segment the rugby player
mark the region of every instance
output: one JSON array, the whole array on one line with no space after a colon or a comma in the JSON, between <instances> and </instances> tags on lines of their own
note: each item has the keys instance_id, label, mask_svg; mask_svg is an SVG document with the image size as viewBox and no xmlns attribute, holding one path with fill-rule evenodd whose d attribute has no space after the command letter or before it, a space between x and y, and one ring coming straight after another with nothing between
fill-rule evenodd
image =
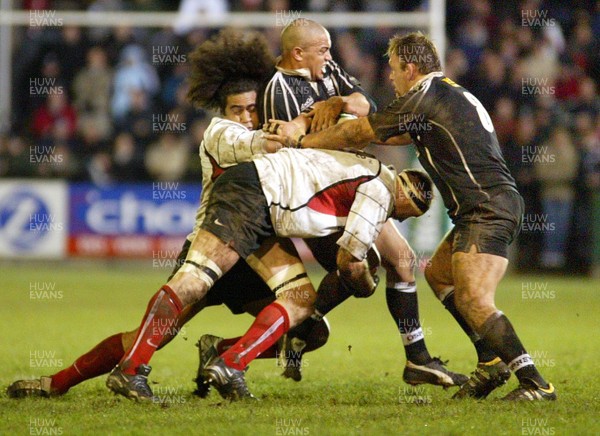
<instances>
[{"instance_id":1,"label":"rugby player","mask_svg":"<svg viewBox=\"0 0 600 436\"><path fill-rule=\"evenodd\" d=\"M290 328L298 325L313 313L316 294L296 253L284 245L287 239L273 240L272 236L305 238L326 236L343 229L344 233L337 243L340 247L337 254L338 277L345 286L358 292L372 292L377 286L365 257L389 216L402 219L423 213L415 208L414 203L428 205L432 193L425 190L425 180L419 172L398 174L372 157L337 151L302 150L284 149L230 168L215 181L207 203L204 219L190 246L184 265L150 300L133 345L107 379L107 386L115 392L130 398L151 399L152 394L147 382L148 363L166 333L154 325L171 325L186 308L204 297L209 289L241 258L245 259L277 295L278 299L263 309L244 336L205 368L204 375L223 397L234 400L252 397L245 383L244 370L251 361L269 348ZM409 187L404 182L404 174L411 182Z\"/></svg>"},{"instance_id":2,"label":"rugby player","mask_svg":"<svg viewBox=\"0 0 600 436\"><path fill-rule=\"evenodd\" d=\"M365 116L377 110L375 102L362 88L358 80L343 70L331 57L331 40L328 30L314 21L302 18L293 21L282 30L281 39L282 54L277 62L274 74L266 86L258 107L262 110L262 120L277 119L288 121L294 120L306 130L315 132L337 123L342 113L357 116ZM386 270L386 298L389 312L398 328L405 351L406 362L403 374L404 381L411 384L430 383L447 387L461 385L469 379L462 374L454 373L445 368L441 359L432 357L427 349L419 317L417 292L414 271L414 253L408 243L398 231L391 219L386 224L376 243ZM284 349L293 355L294 359L286 359L284 375L299 381L301 377L302 333L294 329L284 339ZM327 248L336 246L321 239L311 239L305 241L318 261L329 271L336 268L335 262L331 262L331 251ZM317 302L316 320L341 301L343 296L335 297L330 294L337 291L332 289L327 296L332 302ZM225 346L232 340L228 340L221 345ZM329 252L329 260L323 258ZM213 342L220 339L211 336Z\"/></svg>"},{"instance_id":3,"label":"rugby player","mask_svg":"<svg viewBox=\"0 0 600 436\"><path fill-rule=\"evenodd\" d=\"M201 202L197 212L196 225L187 238L178 257L177 266L168 280L170 280L186 258L191 242L198 230L214 180L227 168L268 152L274 152L281 146L277 143L267 141L263 132L257 131L259 123L256 107L257 93L262 82L266 81L274 63L264 37L258 34L242 34L230 31L222 31L217 38L201 44L189 58L192 64L189 99L200 108L220 110L221 117L214 117L204 134L204 139L200 146L200 157L202 166L203 188ZM46 397L63 395L72 387L84 381L110 372L123 357L125 352L133 343L137 330L115 334L103 340L92 349L75 360L73 364L53 375L32 380L19 380L10 385L7 392L10 397L41 396ZM159 349L174 338L177 331L190 319L205 307L224 304L235 314L247 313L255 316L276 298L265 282L241 259L203 298L182 312L175 324L166 327L171 332L161 342ZM329 334L328 324L324 321L311 322L306 339L306 352L318 348L326 342Z\"/></svg>"},{"instance_id":4,"label":"rugby player","mask_svg":"<svg viewBox=\"0 0 600 436\"><path fill-rule=\"evenodd\" d=\"M470 397L485 398L492 390L506 382L513 371L519 380L519 386L503 398L507 400L556 400L555 388L542 377L508 319L494 304L496 288L507 268L507 248L519 231L523 210L523 201L502 156L494 128L487 111L475 97L443 74L436 48L430 40L419 32L395 37L390 40L387 53L392 71L390 77L398 97L386 108L367 117L353 120L307 136L296 123L277 123L277 134L270 137L290 146L317 148L363 147L371 141L400 145L415 144L420 161L441 193L454 227L441 242L425 272L426 279L436 294L474 343L478 356L478 365L472 376L453 397L458 398Z\"/></svg>"},{"instance_id":5,"label":"rugby player","mask_svg":"<svg viewBox=\"0 0 600 436\"><path fill-rule=\"evenodd\" d=\"M332 59L330 51L331 41L329 33L323 26L311 20L301 18L292 21L282 30L281 43L282 56L278 58L274 73L260 97L261 121L272 119L292 120L302 113L311 113L310 130L316 132L337 123L341 113L364 116L376 111L375 102L362 88L356 78L347 73Z\"/></svg>"}]
</instances>

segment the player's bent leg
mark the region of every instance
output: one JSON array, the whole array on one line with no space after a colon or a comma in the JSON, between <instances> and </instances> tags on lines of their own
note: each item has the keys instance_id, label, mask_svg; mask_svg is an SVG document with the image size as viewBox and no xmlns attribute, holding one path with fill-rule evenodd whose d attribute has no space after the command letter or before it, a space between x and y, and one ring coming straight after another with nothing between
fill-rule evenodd
<instances>
[{"instance_id":1,"label":"player's bent leg","mask_svg":"<svg viewBox=\"0 0 600 436\"><path fill-rule=\"evenodd\" d=\"M106 338L89 351L78 358L68 367L48 377L44 376L34 380L20 380L11 384L7 390L9 397L18 398L34 396L43 397L51 397L65 394L68 390L84 381L109 373L119 362L123 358L124 350L131 348L137 334L137 330L119 333ZM163 339L158 349L162 348L175 337L180 327L206 306L206 302L205 299L185 309L171 331Z\"/></svg>"},{"instance_id":2,"label":"player's bent leg","mask_svg":"<svg viewBox=\"0 0 600 436\"><path fill-rule=\"evenodd\" d=\"M408 243L400 233L392 220L388 220L384 226L375 244L381 256L382 264L386 270L386 299L389 312L398 327L405 351L406 363L403 373L403 380L407 383L414 385L427 383L446 387L462 385L469 378L464 375L452 372L445 368L445 363L439 358L432 358L427 349L421 324L419 318L418 300L414 269L416 262L415 254Z\"/></svg>"},{"instance_id":3,"label":"player's bent leg","mask_svg":"<svg viewBox=\"0 0 600 436\"><path fill-rule=\"evenodd\" d=\"M494 306L495 291L506 270L508 262L504 257L492 254L478 253L474 245L468 253L457 252L453 256L453 273L456 285L456 299L458 308L470 324L478 333L488 347L496 353L508 366L511 371L515 373L520 382L519 387L504 398L510 400L555 400L556 396L553 386L545 381L536 368L533 361L522 344L508 318Z\"/></svg>"},{"instance_id":4,"label":"player's bent leg","mask_svg":"<svg viewBox=\"0 0 600 436\"><path fill-rule=\"evenodd\" d=\"M176 328L178 319L185 307L202 299L213 284L222 274L230 269L239 258L238 254L220 239L205 230L200 230L192 242L184 264L167 284L162 287L151 299L141 323L134 343L107 379L107 386L114 392L135 400L149 400L154 397L146 379L151 369L148 362L165 337L169 335Z\"/></svg>"},{"instance_id":5,"label":"player's bent leg","mask_svg":"<svg viewBox=\"0 0 600 436\"><path fill-rule=\"evenodd\" d=\"M7 389L7 394L10 398L41 397L46 398L63 395L72 387L84 381L110 372L123 356L124 350L121 339L128 333L118 333L103 340L89 351L78 358L68 367L50 376L43 376L37 379L14 381Z\"/></svg>"},{"instance_id":6,"label":"player's bent leg","mask_svg":"<svg viewBox=\"0 0 600 436\"><path fill-rule=\"evenodd\" d=\"M293 245L289 240L280 240L272 238L264 243L259 250L247 259L248 263L263 279L278 296L278 301L272 303L260 312L250 328L239 341L206 368L205 375L224 398L235 400L253 397L246 386L243 371L252 360L272 346L289 329L290 325L297 325L312 313L314 300L316 295L305 270Z\"/></svg>"},{"instance_id":7,"label":"player's bent leg","mask_svg":"<svg viewBox=\"0 0 600 436\"><path fill-rule=\"evenodd\" d=\"M453 396L454 399L468 398L470 397L480 399L485 398L492 390L506 382L510 375L508 368L501 360L484 342L459 311L456 306L454 279L452 273L452 242L454 235L452 229L440 243L425 270L424 274L427 281L434 293L457 322L473 344L477 353L478 361L476 368L469 378Z\"/></svg>"}]
</instances>

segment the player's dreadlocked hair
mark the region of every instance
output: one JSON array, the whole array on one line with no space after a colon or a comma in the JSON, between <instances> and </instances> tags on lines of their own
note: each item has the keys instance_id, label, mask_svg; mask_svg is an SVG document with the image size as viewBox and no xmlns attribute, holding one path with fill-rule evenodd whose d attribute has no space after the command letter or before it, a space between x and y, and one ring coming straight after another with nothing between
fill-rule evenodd
<instances>
[{"instance_id":1,"label":"player's dreadlocked hair","mask_svg":"<svg viewBox=\"0 0 600 436\"><path fill-rule=\"evenodd\" d=\"M189 78L189 89L187 97L196 106L208 109L218 109L223 113L225 109L227 96L250 91L258 91L263 82L267 80L273 71L275 61L270 51L264 36L256 32L243 33L230 29L221 30L218 35L200 44L190 55L191 71Z\"/></svg>"}]
</instances>

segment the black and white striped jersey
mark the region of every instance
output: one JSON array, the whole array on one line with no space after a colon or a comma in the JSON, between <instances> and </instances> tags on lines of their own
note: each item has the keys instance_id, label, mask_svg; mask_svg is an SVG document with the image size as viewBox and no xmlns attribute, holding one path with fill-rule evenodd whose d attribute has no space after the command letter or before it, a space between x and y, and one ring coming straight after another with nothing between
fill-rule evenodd
<instances>
[{"instance_id":1,"label":"black and white striped jersey","mask_svg":"<svg viewBox=\"0 0 600 436\"><path fill-rule=\"evenodd\" d=\"M370 113L376 112L375 102L362 88L358 80L346 72L335 62L331 60L325 64L323 80L315 81L310 80L309 70L287 70L277 67L275 73L260 94L258 107L261 122L270 119L277 119L289 121L296 117L303 112L308 112L315 102L324 101L333 96L347 96L353 93L358 92L365 95L370 104Z\"/></svg>"},{"instance_id":2,"label":"black and white striped jersey","mask_svg":"<svg viewBox=\"0 0 600 436\"><path fill-rule=\"evenodd\" d=\"M501 152L494 128L487 111L475 96L446 77L440 71L429 74L403 96L395 99L388 107L367 117L377 137L382 141L394 136L409 133L416 147L419 160L438 188L442 196L450 217L454 219L470 211L479 204L490 199L495 194L506 189L516 189L516 184L507 167Z\"/></svg>"}]
</instances>

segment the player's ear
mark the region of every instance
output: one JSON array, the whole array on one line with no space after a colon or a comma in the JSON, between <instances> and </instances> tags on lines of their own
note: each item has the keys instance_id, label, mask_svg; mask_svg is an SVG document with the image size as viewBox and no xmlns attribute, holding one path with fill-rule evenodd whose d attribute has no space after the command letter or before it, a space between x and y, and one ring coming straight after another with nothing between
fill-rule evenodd
<instances>
[{"instance_id":1,"label":"player's ear","mask_svg":"<svg viewBox=\"0 0 600 436\"><path fill-rule=\"evenodd\" d=\"M413 63L408 63L407 66L408 72L409 70L409 75L408 80L412 81L413 80L416 78L418 71L417 66Z\"/></svg>"},{"instance_id":2,"label":"player's ear","mask_svg":"<svg viewBox=\"0 0 600 436\"><path fill-rule=\"evenodd\" d=\"M300 47L294 47L291 52L292 56L295 60L299 62L303 60L303 49Z\"/></svg>"}]
</instances>

